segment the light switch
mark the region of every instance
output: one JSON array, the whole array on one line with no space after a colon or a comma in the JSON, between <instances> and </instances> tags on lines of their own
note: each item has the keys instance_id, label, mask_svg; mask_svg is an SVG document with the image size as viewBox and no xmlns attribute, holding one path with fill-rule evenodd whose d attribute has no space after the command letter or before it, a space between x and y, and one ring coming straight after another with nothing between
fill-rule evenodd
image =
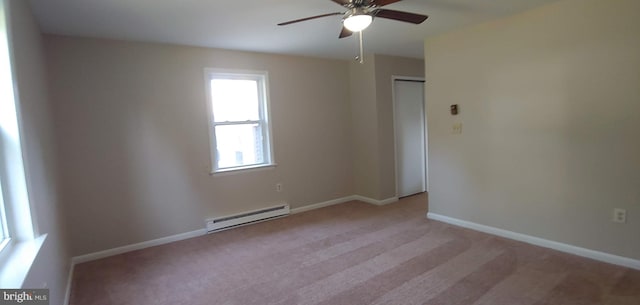
<instances>
[{"instance_id":1,"label":"light switch","mask_svg":"<svg viewBox=\"0 0 640 305\"><path fill-rule=\"evenodd\" d=\"M462 124L460 123L454 123L452 127L452 133L455 134L461 134L462 132Z\"/></svg>"}]
</instances>

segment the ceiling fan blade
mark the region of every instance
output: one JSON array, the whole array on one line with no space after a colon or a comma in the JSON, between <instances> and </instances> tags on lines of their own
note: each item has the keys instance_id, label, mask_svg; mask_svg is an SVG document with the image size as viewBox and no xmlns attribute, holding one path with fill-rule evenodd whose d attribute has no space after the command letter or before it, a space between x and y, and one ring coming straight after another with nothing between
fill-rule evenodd
<instances>
[{"instance_id":1,"label":"ceiling fan blade","mask_svg":"<svg viewBox=\"0 0 640 305\"><path fill-rule=\"evenodd\" d=\"M349 4L350 4L350 0L330 0L340 5L345 6Z\"/></svg>"},{"instance_id":2,"label":"ceiling fan blade","mask_svg":"<svg viewBox=\"0 0 640 305\"><path fill-rule=\"evenodd\" d=\"M371 3L376 6L379 7L385 6L387 5L401 1L402 0L372 0Z\"/></svg>"},{"instance_id":3,"label":"ceiling fan blade","mask_svg":"<svg viewBox=\"0 0 640 305\"><path fill-rule=\"evenodd\" d=\"M379 17L383 18L396 20L410 23L419 24L425 21L429 16L399 11L384 9L379 9L374 12L375 17Z\"/></svg>"},{"instance_id":4,"label":"ceiling fan blade","mask_svg":"<svg viewBox=\"0 0 640 305\"><path fill-rule=\"evenodd\" d=\"M351 36L354 33L352 32L345 27L343 26L339 36L339 38L343 38Z\"/></svg>"},{"instance_id":5,"label":"ceiling fan blade","mask_svg":"<svg viewBox=\"0 0 640 305\"><path fill-rule=\"evenodd\" d=\"M343 15L343 13L335 12L337 13L332 13L314 16L300 19L289 21L277 24L278 26L282 26L291 24L304 21L320 18L330 16L339 15Z\"/></svg>"}]
</instances>

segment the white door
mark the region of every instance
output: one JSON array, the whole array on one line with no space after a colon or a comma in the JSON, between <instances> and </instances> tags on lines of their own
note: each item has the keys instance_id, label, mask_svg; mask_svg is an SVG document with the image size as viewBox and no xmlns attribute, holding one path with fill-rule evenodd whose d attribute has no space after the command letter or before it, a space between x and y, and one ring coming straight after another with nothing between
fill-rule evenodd
<instances>
[{"instance_id":1,"label":"white door","mask_svg":"<svg viewBox=\"0 0 640 305\"><path fill-rule=\"evenodd\" d=\"M396 173L398 197L403 197L419 193L426 191L427 179L426 171L427 169L425 139L426 130L424 106L424 81L394 79L394 117L396 148Z\"/></svg>"}]
</instances>

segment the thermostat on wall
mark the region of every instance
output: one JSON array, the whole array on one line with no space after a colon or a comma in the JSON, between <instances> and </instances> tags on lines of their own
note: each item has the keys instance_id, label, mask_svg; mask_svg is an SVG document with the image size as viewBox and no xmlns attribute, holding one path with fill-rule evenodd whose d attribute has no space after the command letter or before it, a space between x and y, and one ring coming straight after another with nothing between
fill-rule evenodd
<instances>
[{"instance_id":1,"label":"thermostat on wall","mask_svg":"<svg viewBox=\"0 0 640 305\"><path fill-rule=\"evenodd\" d=\"M458 113L458 104L454 104L450 106L451 115L457 115Z\"/></svg>"}]
</instances>

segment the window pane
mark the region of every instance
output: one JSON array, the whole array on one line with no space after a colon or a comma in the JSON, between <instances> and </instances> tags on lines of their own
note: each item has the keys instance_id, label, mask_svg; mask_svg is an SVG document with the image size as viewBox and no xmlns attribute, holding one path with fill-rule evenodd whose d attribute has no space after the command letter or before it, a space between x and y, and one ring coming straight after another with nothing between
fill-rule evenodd
<instances>
[{"instance_id":1,"label":"window pane","mask_svg":"<svg viewBox=\"0 0 640 305\"><path fill-rule=\"evenodd\" d=\"M262 138L262 131L259 124L243 124L239 125L227 125L215 127L215 133L217 148L217 168L221 169L242 166L255 165L265 163L264 157Z\"/></svg>"},{"instance_id":2,"label":"window pane","mask_svg":"<svg viewBox=\"0 0 640 305\"><path fill-rule=\"evenodd\" d=\"M212 79L211 82L211 93L214 118L215 122L256 120L259 120L259 108L258 85L258 81L253 80Z\"/></svg>"}]
</instances>

